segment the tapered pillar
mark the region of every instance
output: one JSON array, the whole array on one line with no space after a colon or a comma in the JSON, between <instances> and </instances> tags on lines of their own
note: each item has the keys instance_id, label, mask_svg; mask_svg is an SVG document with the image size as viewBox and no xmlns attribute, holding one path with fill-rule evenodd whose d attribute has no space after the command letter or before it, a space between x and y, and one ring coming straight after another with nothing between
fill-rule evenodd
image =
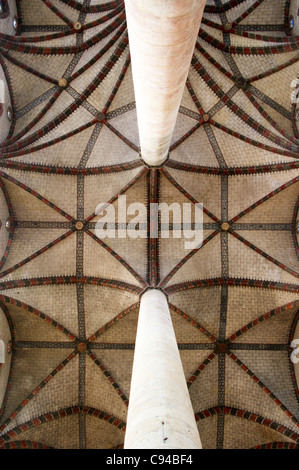
<instances>
[{"instance_id":1,"label":"tapered pillar","mask_svg":"<svg viewBox=\"0 0 299 470\"><path fill-rule=\"evenodd\" d=\"M173 328L166 297L161 291L153 289L147 291L142 297L140 307L135 349L125 441L124 449L197 449L202 448L189 395Z\"/></svg>"},{"instance_id":2,"label":"tapered pillar","mask_svg":"<svg viewBox=\"0 0 299 470\"><path fill-rule=\"evenodd\" d=\"M167 158L170 144L194 48L199 29L206 0L125 0L126 11L136 104L139 133L141 148L141 156L146 163L151 166L161 165Z\"/></svg>"}]
</instances>

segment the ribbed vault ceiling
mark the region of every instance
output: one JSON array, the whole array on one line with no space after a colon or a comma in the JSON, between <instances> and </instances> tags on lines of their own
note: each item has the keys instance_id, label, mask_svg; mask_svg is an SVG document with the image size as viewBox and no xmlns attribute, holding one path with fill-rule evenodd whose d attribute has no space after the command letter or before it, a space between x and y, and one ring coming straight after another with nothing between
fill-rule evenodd
<instances>
[{"instance_id":1,"label":"ribbed vault ceiling","mask_svg":"<svg viewBox=\"0 0 299 470\"><path fill-rule=\"evenodd\" d=\"M298 261L298 124L295 105L291 101L291 83L298 74L298 45L288 29L289 0L208 0L192 61L167 163L160 170L148 169L139 158L139 143L124 5L122 0L108 3L98 0L21 0L17 2L18 34L11 36L11 18L0 19L0 61L10 92L13 121L7 126L6 108L1 116L0 197L0 276L1 336L11 350L0 373L0 447L111 448L123 446L140 295L146 288L159 286L168 295L171 313L197 423L204 448L298 447L299 443L298 367L290 361L292 338L299 338ZM204 203L204 241L201 249L185 250L184 239L97 239L95 232L97 204L108 201L116 205L118 195L125 194L128 202ZM223 230L223 222L229 222L229 230ZM84 27L75 30L76 21Z\"/></svg>"}]
</instances>

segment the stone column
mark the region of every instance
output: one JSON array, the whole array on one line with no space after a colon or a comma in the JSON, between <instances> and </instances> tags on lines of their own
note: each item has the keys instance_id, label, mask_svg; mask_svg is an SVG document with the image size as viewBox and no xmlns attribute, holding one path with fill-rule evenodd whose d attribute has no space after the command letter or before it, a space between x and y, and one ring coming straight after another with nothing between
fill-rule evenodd
<instances>
[{"instance_id":1,"label":"stone column","mask_svg":"<svg viewBox=\"0 0 299 470\"><path fill-rule=\"evenodd\" d=\"M140 307L130 394L126 434L124 448L129 449L198 449L202 447L196 424L194 415L177 345L166 297L162 292L156 289L147 291L142 297Z\"/></svg>"},{"instance_id":2,"label":"stone column","mask_svg":"<svg viewBox=\"0 0 299 470\"><path fill-rule=\"evenodd\" d=\"M200 24L206 0L125 0L126 11L132 67L141 150L141 156L146 163L151 166L159 166L166 160L181 101Z\"/></svg>"}]
</instances>

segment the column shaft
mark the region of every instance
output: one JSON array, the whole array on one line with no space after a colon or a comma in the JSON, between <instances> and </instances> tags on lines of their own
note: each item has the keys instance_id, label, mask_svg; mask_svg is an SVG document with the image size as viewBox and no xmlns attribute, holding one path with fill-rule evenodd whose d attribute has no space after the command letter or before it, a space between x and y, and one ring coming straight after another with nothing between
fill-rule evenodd
<instances>
[{"instance_id":1,"label":"column shaft","mask_svg":"<svg viewBox=\"0 0 299 470\"><path fill-rule=\"evenodd\" d=\"M141 156L148 165L155 166L161 165L167 158L171 139L175 125L192 56L206 0L125 0L135 94L141 151Z\"/></svg>"},{"instance_id":2,"label":"column shaft","mask_svg":"<svg viewBox=\"0 0 299 470\"><path fill-rule=\"evenodd\" d=\"M166 297L161 291L153 289L148 291L142 296L138 324L130 396L125 443L124 448L129 449L195 449L202 448L189 395L173 328Z\"/></svg>"}]
</instances>

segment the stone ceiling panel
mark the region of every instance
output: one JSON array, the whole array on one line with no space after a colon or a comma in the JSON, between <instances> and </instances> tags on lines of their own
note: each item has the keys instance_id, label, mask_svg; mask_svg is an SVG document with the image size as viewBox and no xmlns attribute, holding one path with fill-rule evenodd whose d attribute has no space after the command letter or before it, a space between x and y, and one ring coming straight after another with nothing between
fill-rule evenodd
<instances>
[{"instance_id":1,"label":"stone ceiling panel","mask_svg":"<svg viewBox=\"0 0 299 470\"><path fill-rule=\"evenodd\" d=\"M1 290L1 295L9 296L20 302L24 302L34 308L63 325L66 329L75 335L78 335L78 323L77 302L76 285L50 285L46 286L17 287L12 289L5 290ZM62 341L67 341L66 335Z\"/></svg>"},{"instance_id":2,"label":"stone ceiling panel","mask_svg":"<svg viewBox=\"0 0 299 470\"><path fill-rule=\"evenodd\" d=\"M108 413L126 422L127 411L127 407L115 389L96 363L88 356L86 358L86 373L85 377L86 383L86 395L85 397L86 405L97 409L104 410ZM100 357L100 352L98 356Z\"/></svg>"},{"instance_id":3,"label":"stone ceiling panel","mask_svg":"<svg viewBox=\"0 0 299 470\"><path fill-rule=\"evenodd\" d=\"M218 402L218 359L219 358L215 357L208 366L203 369L195 380L189 388L190 397L195 413L207 409L217 406Z\"/></svg>"},{"instance_id":4,"label":"stone ceiling panel","mask_svg":"<svg viewBox=\"0 0 299 470\"><path fill-rule=\"evenodd\" d=\"M298 300L298 294L289 292L284 292L283 290L261 289L256 289L248 287L228 287L228 294L227 318L226 331L226 336L229 337L234 333L255 319L279 307L286 305L290 302L294 302ZM281 322L285 325L285 312L281 312L277 317L277 322ZM288 331L284 328L280 335L288 335ZM246 336L252 334L249 332L244 334L244 340L246 343ZM271 320L267 320L264 327L268 330L267 323ZM240 342L238 338L236 342ZM261 324L258 328L262 326Z\"/></svg>"},{"instance_id":5,"label":"stone ceiling panel","mask_svg":"<svg viewBox=\"0 0 299 470\"><path fill-rule=\"evenodd\" d=\"M228 432L225 433L224 448L229 449L250 449L262 444L266 444L272 442L294 442L282 434L266 426L262 425L235 416L225 415L225 425Z\"/></svg>"},{"instance_id":6,"label":"stone ceiling panel","mask_svg":"<svg viewBox=\"0 0 299 470\"><path fill-rule=\"evenodd\" d=\"M7 428L6 432L11 429L39 416L58 410L74 406L78 403L78 375L79 361L78 356L67 364L31 399L29 401L18 414L16 417ZM62 392L67 389L68 390L67 394Z\"/></svg>"},{"instance_id":7,"label":"stone ceiling panel","mask_svg":"<svg viewBox=\"0 0 299 470\"><path fill-rule=\"evenodd\" d=\"M263 416L268 419L273 420L296 432L298 431L298 427L274 401L275 400L271 398L263 391L262 386L255 382L235 361L228 357L226 357L226 363L225 367L226 371L225 396L225 405L244 410Z\"/></svg>"},{"instance_id":8,"label":"stone ceiling panel","mask_svg":"<svg viewBox=\"0 0 299 470\"><path fill-rule=\"evenodd\" d=\"M288 409L297 419L299 418L298 407L298 401L289 371L289 355L288 351L238 351L237 353L238 357L275 395Z\"/></svg>"},{"instance_id":9,"label":"stone ceiling panel","mask_svg":"<svg viewBox=\"0 0 299 470\"><path fill-rule=\"evenodd\" d=\"M87 448L94 449L110 449L123 444L125 435L123 431L112 425L102 420L100 420L90 416L86 416L86 440Z\"/></svg>"},{"instance_id":10,"label":"stone ceiling panel","mask_svg":"<svg viewBox=\"0 0 299 470\"><path fill-rule=\"evenodd\" d=\"M133 359L134 353L132 349L123 349L118 348L114 349L104 348L105 349L95 350L94 353L97 359L102 363L103 363L112 376L114 380L119 386L119 387L129 399L131 379L133 363Z\"/></svg>"},{"instance_id":11,"label":"stone ceiling panel","mask_svg":"<svg viewBox=\"0 0 299 470\"><path fill-rule=\"evenodd\" d=\"M218 337L219 331L220 306L221 298L221 287L212 287L205 289L194 289L188 290L175 294L169 296L169 300L171 304L180 309L194 320L196 321L213 335Z\"/></svg>"},{"instance_id":12,"label":"stone ceiling panel","mask_svg":"<svg viewBox=\"0 0 299 470\"><path fill-rule=\"evenodd\" d=\"M26 398L34 391L69 354L71 350L65 349L54 349L50 350L41 348L39 349L21 348L14 351L14 367L11 382L11 387L4 415L1 421L1 424L5 423L10 424L6 420ZM13 428L13 423L11 423L9 428Z\"/></svg>"},{"instance_id":13,"label":"stone ceiling panel","mask_svg":"<svg viewBox=\"0 0 299 470\"><path fill-rule=\"evenodd\" d=\"M89 337L97 332L101 328L110 322L122 312L138 302L138 297L130 292L118 290L114 289L112 292L111 288L86 285L84 288L85 308L86 320L86 335ZM118 341L122 342L122 335L120 334Z\"/></svg>"},{"instance_id":14,"label":"stone ceiling panel","mask_svg":"<svg viewBox=\"0 0 299 470\"><path fill-rule=\"evenodd\" d=\"M20 438L26 440L31 440L35 442L40 442L49 446L55 449L77 449L79 445L79 414L67 416L59 418L49 422L46 422L23 433L21 433Z\"/></svg>"}]
</instances>

